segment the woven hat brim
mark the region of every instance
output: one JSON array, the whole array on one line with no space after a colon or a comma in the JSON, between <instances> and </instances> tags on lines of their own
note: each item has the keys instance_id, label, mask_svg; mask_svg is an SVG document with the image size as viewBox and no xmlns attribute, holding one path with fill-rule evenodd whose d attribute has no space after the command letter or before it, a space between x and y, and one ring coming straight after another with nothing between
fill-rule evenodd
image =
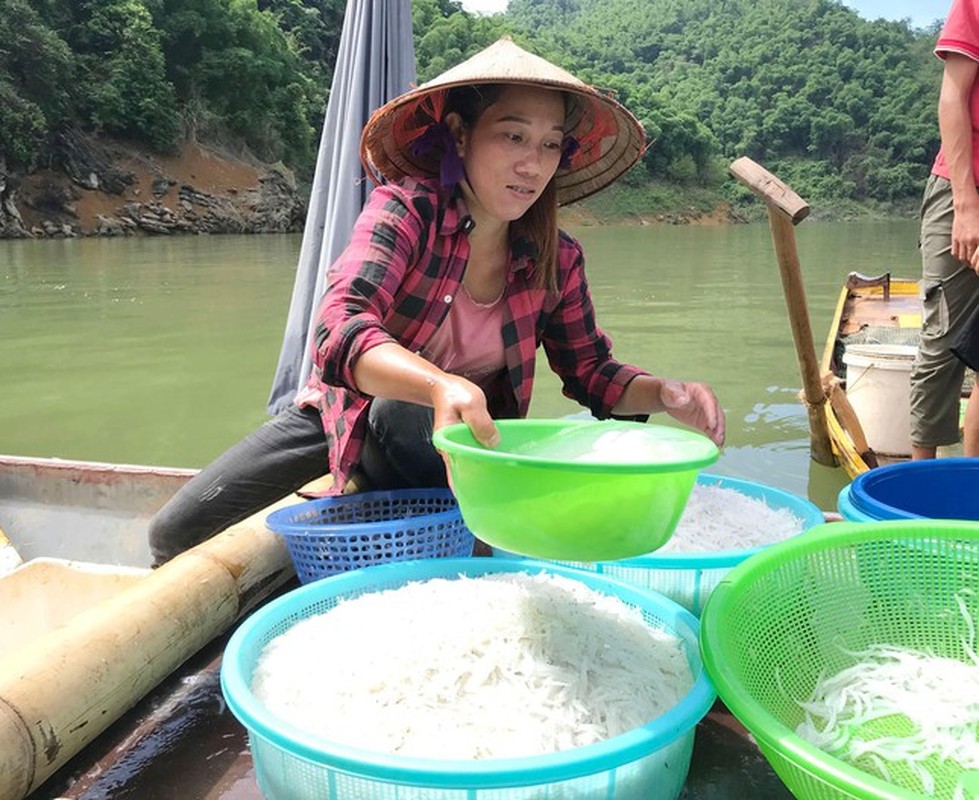
<instances>
[{"instance_id":1,"label":"woven hat brim","mask_svg":"<svg viewBox=\"0 0 979 800\"><path fill-rule=\"evenodd\" d=\"M459 86L494 83L517 84L572 93L578 100L573 119L569 119L567 133L585 144L573 157L570 169L560 171L555 178L558 204L566 205L595 193L611 183L636 163L645 150L645 131L637 119L613 97L586 84L560 68L520 48L505 37L474 56L425 84L391 101L375 111L365 127L361 139L360 154L365 170L376 179L399 180L405 177L430 178L438 175L438 158L412 152L409 130L416 129L413 119L423 101L432 95ZM588 137L591 130L605 132L600 138Z\"/></svg>"}]
</instances>

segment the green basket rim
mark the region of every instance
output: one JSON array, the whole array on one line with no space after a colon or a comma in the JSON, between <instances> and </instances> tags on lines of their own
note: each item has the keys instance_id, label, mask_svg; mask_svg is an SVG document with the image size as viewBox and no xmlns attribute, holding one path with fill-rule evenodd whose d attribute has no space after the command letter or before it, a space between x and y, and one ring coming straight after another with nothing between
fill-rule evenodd
<instances>
[{"instance_id":1,"label":"green basket rim","mask_svg":"<svg viewBox=\"0 0 979 800\"><path fill-rule=\"evenodd\" d=\"M663 463L580 462L499 451L480 445L457 441L453 436L470 433L466 423L457 423L434 430L432 439L434 446L450 456L463 455L470 460L491 463L516 465L545 469L559 469L563 471L608 474L660 474L684 472L701 469L714 463L719 459L720 450L706 435L689 429L667 425L634 422L621 420L605 421L590 419L503 419L494 421L498 428L517 427L533 425L546 430L551 429L557 431L578 427L604 424L625 427L631 426L666 429L702 448L702 453L682 461Z\"/></svg>"},{"instance_id":2,"label":"green basket rim","mask_svg":"<svg viewBox=\"0 0 979 800\"><path fill-rule=\"evenodd\" d=\"M975 538L979 543L979 522L935 519L909 520L905 519L868 522L830 522L815 526L793 538L774 544L731 569L713 590L701 615L700 642L702 662L719 696L730 711L764 746L790 761L793 768L806 771L839 791L876 800L930 800L928 795L899 787L836 758L805 740L741 690L730 667L720 655L726 648L725 620L728 607L738 596L740 585L750 583L754 577L799 556L827 549L844 542L849 544L879 540L891 531L904 531L919 536L936 536L942 538Z\"/></svg>"}]
</instances>

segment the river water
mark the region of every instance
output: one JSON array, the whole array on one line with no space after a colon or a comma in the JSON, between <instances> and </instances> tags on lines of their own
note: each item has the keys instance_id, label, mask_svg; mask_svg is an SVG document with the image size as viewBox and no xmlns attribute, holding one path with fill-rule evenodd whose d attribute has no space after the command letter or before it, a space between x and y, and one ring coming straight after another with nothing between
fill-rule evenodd
<instances>
[{"instance_id":1,"label":"river water","mask_svg":"<svg viewBox=\"0 0 979 800\"><path fill-rule=\"evenodd\" d=\"M201 466L261 422L278 357L301 241L299 235L0 241L0 453L182 467ZM802 381L768 226L754 224L727 226L605 226L568 228L584 243L590 282L601 325L614 341L616 356L664 376L709 381L721 400L728 418L728 442L712 472L755 480L809 497L826 510L833 510L837 491L848 481L841 469L823 467L810 460L807 416L798 398ZM796 229L816 352L821 354L842 282L850 271L916 277L920 271L915 221L827 223L806 220ZM540 359L532 417L560 416L580 409L559 394L559 384Z\"/></svg>"}]
</instances>

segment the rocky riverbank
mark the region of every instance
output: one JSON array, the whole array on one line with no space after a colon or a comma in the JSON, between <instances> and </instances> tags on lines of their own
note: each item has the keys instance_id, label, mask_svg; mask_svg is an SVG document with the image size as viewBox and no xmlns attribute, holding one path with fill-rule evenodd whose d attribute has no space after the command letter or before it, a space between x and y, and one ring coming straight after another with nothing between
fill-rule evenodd
<instances>
[{"instance_id":1,"label":"rocky riverbank","mask_svg":"<svg viewBox=\"0 0 979 800\"><path fill-rule=\"evenodd\" d=\"M27 175L7 174L0 158L0 238L66 238L84 236L117 236L228 233L282 233L302 231L305 216L305 199L298 191L294 177L283 167L222 153L193 141L185 142L179 153L172 156L151 156L119 142L99 139L71 130L59 136L49 147L44 165Z\"/></svg>"},{"instance_id":2,"label":"rocky riverbank","mask_svg":"<svg viewBox=\"0 0 979 800\"><path fill-rule=\"evenodd\" d=\"M49 144L43 165L28 175L9 174L0 155L0 239L233 233L237 234L301 232L306 217L306 196L286 167L261 163L245 154L228 152L193 141L185 142L178 153L171 156L152 155L121 142L68 130ZM565 226L619 224L713 225L745 222L744 216L730 207L716 192L700 189L685 195L680 188L670 187L670 207L654 201L663 191L621 187L562 209L558 220Z\"/></svg>"}]
</instances>

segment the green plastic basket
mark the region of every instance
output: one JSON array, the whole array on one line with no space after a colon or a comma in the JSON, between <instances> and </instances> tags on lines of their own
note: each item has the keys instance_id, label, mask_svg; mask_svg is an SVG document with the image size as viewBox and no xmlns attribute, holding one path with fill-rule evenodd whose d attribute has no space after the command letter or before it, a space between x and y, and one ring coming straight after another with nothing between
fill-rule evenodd
<instances>
[{"instance_id":1,"label":"green plastic basket","mask_svg":"<svg viewBox=\"0 0 979 800\"><path fill-rule=\"evenodd\" d=\"M798 703L807 699L820 676L833 674L857 662L855 654L876 643L932 651L935 655L967 660L961 641L970 634L955 595L965 600L968 613L979 620L979 523L935 520L900 520L860 523L830 523L814 527L804 535L775 545L735 567L713 591L701 617L701 646L704 663L721 699L754 736L763 754L792 793L803 800L810 798L925 798L911 771L892 770L891 783L826 753L794 733L804 714ZM950 799L960 782L966 799L979 796L979 771L967 772L950 765L935 772L935 797Z\"/></svg>"},{"instance_id":2,"label":"green plastic basket","mask_svg":"<svg viewBox=\"0 0 979 800\"><path fill-rule=\"evenodd\" d=\"M669 426L614 420L589 420L566 418L549 420L527 419L496 420L500 441L493 449L478 444L466 424L459 423L434 431L433 444L447 455L452 486L466 525L480 540L494 547L528 557L557 560L594 561L626 558L647 553L662 546L673 533L700 469L717 461L720 452L712 441L700 432Z\"/></svg>"}]
</instances>

